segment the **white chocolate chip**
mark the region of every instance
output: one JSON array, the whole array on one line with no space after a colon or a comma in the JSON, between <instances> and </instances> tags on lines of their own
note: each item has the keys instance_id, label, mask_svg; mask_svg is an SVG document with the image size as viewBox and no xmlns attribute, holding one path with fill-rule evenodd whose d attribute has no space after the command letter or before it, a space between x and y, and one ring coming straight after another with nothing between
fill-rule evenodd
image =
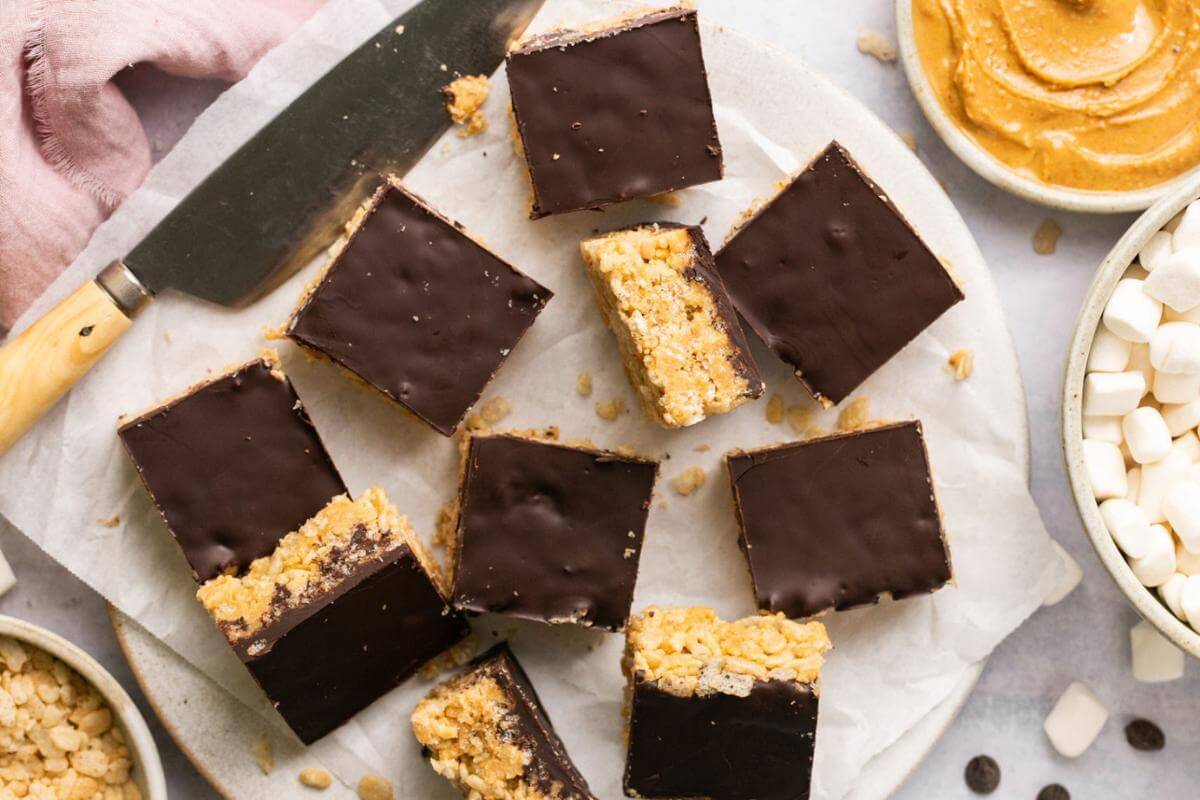
<instances>
[{"instance_id":1,"label":"white chocolate chip","mask_svg":"<svg viewBox=\"0 0 1200 800\"><path fill-rule=\"evenodd\" d=\"M1074 682L1065 690L1044 722L1044 731L1055 749L1064 757L1075 758L1083 754L1098 736L1108 718L1108 710L1083 683Z\"/></svg>"}]
</instances>

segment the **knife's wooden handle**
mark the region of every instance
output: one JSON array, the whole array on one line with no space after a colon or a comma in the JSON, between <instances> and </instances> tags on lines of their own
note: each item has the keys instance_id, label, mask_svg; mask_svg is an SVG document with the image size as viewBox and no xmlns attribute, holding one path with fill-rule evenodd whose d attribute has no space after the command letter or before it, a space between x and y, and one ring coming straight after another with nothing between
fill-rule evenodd
<instances>
[{"instance_id":1,"label":"knife's wooden handle","mask_svg":"<svg viewBox=\"0 0 1200 800\"><path fill-rule=\"evenodd\" d=\"M5 452L86 373L99 359L131 326L132 321L117 305L109 294L94 281L89 281L0 350L0 455Z\"/></svg>"}]
</instances>

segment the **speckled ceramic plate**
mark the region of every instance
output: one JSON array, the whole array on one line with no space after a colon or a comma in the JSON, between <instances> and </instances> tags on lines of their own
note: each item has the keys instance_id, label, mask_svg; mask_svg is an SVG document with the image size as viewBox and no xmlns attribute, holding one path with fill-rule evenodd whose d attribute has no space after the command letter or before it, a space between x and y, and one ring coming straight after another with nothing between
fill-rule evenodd
<instances>
[{"instance_id":1,"label":"speckled ceramic plate","mask_svg":"<svg viewBox=\"0 0 1200 800\"><path fill-rule=\"evenodd\" d=\"M235 798L286 796L295 791L297 772L308 764L302 747L270 731L268 725L123 614L113 612L114 627L141 686L167 728L194 764L224 796ZM875 151L905 161L905 202L938 210L938 229L929 236L936 251L952 249L960 254L959 262L971 261L972 295L996 310L995 318L1000 320L999 299L971 235L934 179L899 142L896 136L853 98L787 54L721 27L706 25L705 49L714 85L736 86L755 77L738 71L770 72L795 95L795 102L806 108L821 108L847 123L843 138L858 152ZM955 717L973 687L982 668L982 663L967 671L949 696L904 736L870 762L851 795L849 800L875 800L889 796L922 760ZM990 343L990 366L1003 372L1000 383L1006 424L1011 430L1024 466L1028 470L1028 426L1022 386L1011 342L1001 323ZM270 775L263 774L251 754L251 744L263 734L274 740L276 768ZM346 789L334 786L323 797L353 797ZM745 65L726 72L719 65ZM782 114L774 125L789 125ZM455 796L447 787L444 797Z\"/></svg>"}]
</instances>

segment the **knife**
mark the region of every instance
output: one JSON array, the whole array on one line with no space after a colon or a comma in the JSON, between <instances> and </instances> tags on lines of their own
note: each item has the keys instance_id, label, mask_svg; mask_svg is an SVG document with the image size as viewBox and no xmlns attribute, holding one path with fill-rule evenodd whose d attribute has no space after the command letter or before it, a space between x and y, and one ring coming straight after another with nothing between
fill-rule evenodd
<instances>
[{"instance_id":1,"label":"knife","mask_svg":"<svg viewBox=\"0 0 1200 800\"><path fill-rule=\"evenodd\" d=\"M450 124L440 89L457 75L490 74L497 69L510 42L523 31L544 0L423 0L342 60L241 147L182 200L124 259L114 261L0 350L0 456L82 377L130 327L135 316L159 292L172 289L220 305L241 307L275 286L331 243L348 217L373 191L383 173L402 174L413 166Z\"/></svg>"}]
</instances>

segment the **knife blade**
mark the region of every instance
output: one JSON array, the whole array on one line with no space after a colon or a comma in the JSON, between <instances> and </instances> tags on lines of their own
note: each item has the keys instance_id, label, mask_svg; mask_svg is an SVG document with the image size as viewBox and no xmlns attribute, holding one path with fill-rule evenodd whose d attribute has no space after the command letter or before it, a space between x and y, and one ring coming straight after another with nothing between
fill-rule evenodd
<instances>
[{"instance_id":1,"label":"knife blade","mask_svg":"<svg viewBox=\"0 0 1200 800\"><path fill-rule=\"evenodd\" d=\"M371 194L383 173L402 174L414 165L450 124L440 89L457 75L490 74L500 65L509 43L522 32L545 0L423 0L350 53L247 141L184 198L126 257L113 263L0 350L0 456L77 382L130 326L132 319L156 293L172 289L215 303L236 307L250 302L314 257L335 238L347 217Z\"/></svg>"}]
</instances>

